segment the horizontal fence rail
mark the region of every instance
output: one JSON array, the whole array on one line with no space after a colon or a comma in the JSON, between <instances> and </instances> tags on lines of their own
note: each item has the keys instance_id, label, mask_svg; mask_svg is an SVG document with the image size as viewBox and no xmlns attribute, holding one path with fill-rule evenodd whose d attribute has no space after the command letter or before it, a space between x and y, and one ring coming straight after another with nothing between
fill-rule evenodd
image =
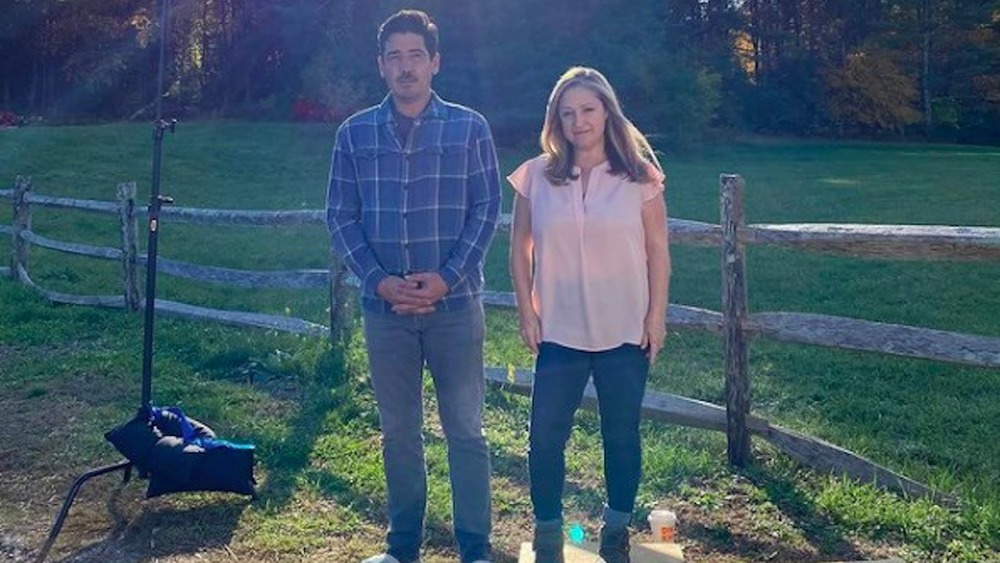
<instances>
[{"instance_id":1,"label":"horizontal fence rail","mask_svg":"<svg viewBox=\"0 0 1000 563\"><path fill-rule=\"evenodd\" d=\"M159 313L165 313L169 315L201 320L208 320L235 326L249 326L276 330L303 335L324 337L329 335L329 327L294 317L248 312L230 311L208 308L157 298L155 302L155 310ZM37 291L50 301L63 304L83 305L122 309L126 307L125 296L115 295L83 295L69 294L52 291L37 285L23 268L18 268L18 277L21 282ZM145 308L145 298L140 305Z\"/></svg>"},{"instance_id":2,"label":"horizontal fence rail","mask_svg":"<svg viewBox=\"0 0 1000 563\"><path fill-rule=\"evenodd\" d=\"M724 211L727 205L735 213L724 226L670 217L668 227L671 243L726 248L739 263L731 275L742 276L743 246L758 245L885 259L1000 260L1000 229L981 227L842 224L742 224L742 178L725 174L721 178ZM0 225L0 233L10 236L14 246L10 267L0 267L0 274L14 277L52 302L129 309L146 306L146 302L126 287L125 295L75 295L51 291L37 285L27 273L27 244L65 253L121 262L134 286L135 268L146 264L148 257L136 251L135 230L128 227L147 212L134 204L135 186L119 186L119 202L45 196L31 193L30 182L18 177L19 190L0 190L0 198L15 202L15 225ZM726 313L670 303L667 316L670 329L701 330L736 339L735 348L745 354L744 338L763 338L794 343L832 347L992 368L1000 367L1000 338L834 316L792 312L745 312L745 303ZM947 505L956 501L953 496L931 489L838 446L773 425L751 414L739 395L728 398L727 407L651 390L642 403L645 417L666 422L728 433L732 449L734 430L758 436L804 464L908 494L930 497ZM328 289L359 285L358 280L334 260L329 269L257 271L236 269L158 258L157 272L190 280L246 288ZM52 240L31 231L29 210L31 205L55 209L69 209L118 216L122 224L122 249ZM295 317L209 308L156 298L155 311L174 316L333 338L339 330ZM266 211L187 208L163 207L160 220L233 226L325 225L325 210ZM533 374L528 370L487 367L486 378L492 384L522 395L530 395ZM510 309L517 306L511 292L484 291L483 300L487 306ZM727 377L741 383L746 377L746 361L727 365ZM744 451L730 451L730 461L737 464L748 454L744 438L736 442ZM591 409L597 400L593 387L588 385L583 404ZM331 313L344 307L331 289ZM501 214L500 229L509 229L512 216ZM732 299L745 299L738 285ZM723 258L724 274L732 263ZM342 326L331 314L331 326Z\"/></svg>"},{"instance_id":3,"label":"horizontal fence rail","mask_svg":"<svg viewBox=\"0 0 1000 563\"><path fill-rule=\"evenodd\" d=\"M328 286L330 278L329 270L317 270L253 271L192 264L168 259L157 258L157 272L192 280L250 288L322 289ZM141 260L145 263L145 255Z\"/></svg>"},{"instance_id":4,"label":"horizontal fence rail","mask_svg":"<svg viewBox=\"0 0 1000 563\"><path fill-rule=\"evenodd\" d=\"M1000 338L975 335L817 314L775 312L750 314L747 321L748 332L752 335L764 336L781 341L883 353L891 355L994 368L1000 367Z\"/></svg>"},{"instance_id":5,"label":"horizontal fence rail","mask_svg":"<svg viewBox=\"0 0 1000 563\"><path fill-rule=\"evenodd\" d=\"M852 224L818 224L750 224L741 235L745 243L788 247L816 251L875 257L962 260L1000 260L1000 229L980 227Z\"/></svg>"},{"instance_id":6,"label":"horizontal fence rail","mask_svg":"<svg viewBox=\"0 0 1000 563\"><path fill-rule=\"evenodd\" d=\"M241 225L279 226L298 225L325 225L325 212L320 210L262 211L183 208L179 207L164 207L160 215L161 219L168 219L191 223ZM145 215L144 210L138 210L140 214Z\"/></svg>"},{"instance_id":7,"label":"horizontal fence rail","mask_svg":"<svg viewBox=\"0 0 1000 563\"><path fill-rule=\"evenodd\" d=\"M817 314L786 312L750 313L744 327L748 335L787 342L810 344L985 367L1000 367L1000 338ZM1000 229L976 227L828 224L755 224L739 230L746 243L794 247L871 256L976 259L1000 258ZM330 284L330 271L318 269L267 271L233 269L158 258L158 272L190 280L248 288L320 289ZM324 225L325 213L321 210L278 211L206 209L166 207L160 216L188 222L235 225ZM671 328L722 332L723 316L720 312L670 303L668 317ZM24 229L18 233L24 241L46 249L107 260L122 260L122 249L58 241ZM670 218L669 227L672 242L709 246L722 244L721 226L697 221ZM24 201L44 207L81 210L112 215L120 214L121 204L113 202L56 197L27 193ZM489 291L483 297L488 306L515 308L513 293ZM59 292L53 296L57 302L99 301L103 303L114 301L110 296L74 297ZM0 198L14 199L14 190L0 190ZM12 235L15 228L0 224L0 233ZM510 226L510 214L504 214L500 221L502 227ZM147 257L139 253L135 263L144 265ZM198 318L212 318L206 307ZM266 323L270 328L282 323L273 320ZM237 314L219 310L220 317ZM136 207L135 214L142 215L146 210ZM348 284L357 286L357 279L349 279ZM0 271L10 275L10 268L4 267Z\"/></svg>"},{"instance_id":8,"label":"horizontal fence rail","mask_svg":"<svg viewBox=\"0 0 1000 563\"><path fill-rule=\"evenodd\" d=\"M82 295L61 293L46 289L36 284L31 278L28 273L22 266L18 265L16 268L19 281L25 285L32 288L38 292L51 302L65 304L96 306L112 308L124 308L126 305L125 297L121 295Z\"/></svg>"},{"instance_id":9,"label":"horizontal fence rail","mask_svg":"<svg viewBox=\"0 0 1000 563\"><path fill-rule=\"evenodd\" d=\"M162 209L160 217L191 223L246 225L267 225L324 224L326 213L322 210L293 210L277 211L212 209L177 207L169 206ZM118 215L120 208L118 203L99 200L65 198L33 194L28 194L25 199L27 203L48 208L81 210L101 214ZM13 200L15 190L0 190L0 198ZM139 207L135 209L136 216L143 217L148 212L143 208Z\"/></svg>"},{"instance_id":10,"label":"horizontal fence rail","mask_svg":"<svg viewBox=\"0 0 1000 563\"><path fill-rule=\"evenodd\" d=\"M833 316L790 312L763 312L749 314L744 327L748 335L781 341L872 352L985 367L1000 367L1000 338ZM1000 229L979 227L831 224L770 224L749 226L739 231L747 244L774 245L867 256L966 259L1000 259ZM267 271L233 269L158 258L158 272L190 280L249 288L323 289L330 284L330 271L318 269ZM321 210L275 211L210 209L166 207L160 216L187 222L235 225L325 225L325 213ZM671 328L722 332L723 316L720 312L670 303L667 317ZM672 243L712 246L722 244L721 226L697 221L670 218L669 229ZM122 249L58 241L24 229L19 234L24 241L46 249L107 260L122 260ZM28 193L26 202L44 207L81 210L112 215L120 214L120 203L46 196ZM484 295L486 305L515 308L513 293L487 291ZM81 300L59 292L57 301L65 303ZM14 190L0 190L0 198L14 199ZM504 214L499 221L502 227L510 226L510 214ZM12 235L15 228L0 224L0 233ZM137 255L136 264L145 265L146 255ZM93 296L102 303L114 299L104 296ZM212 318L206 308L199 318ZM136 207L135 214L144 215L146 210ZM357 286L357 279L349 279L348 284ZM0 271L10 275L10 268L4 267ZM271 320L267 326L282 324ZM220 315L235 314L220 310Z\"/></svg>"},{"instance_id":11,"label":"horizontal fence rail","mask_svg":"<svg viewBox=\"0 0 1000 563\"><path fill-rule=\"evenodd\" d=\"M956 497L930 488L850 451L816 438L810 437L770 423L758 417L748 415L747 424L751 433L767 440L781 451L805 465L844 475L865 482L875 482L912 496L930 497L940 504L951 506L957 503ZM668 393L646 391L642 403L643 418L678 425L722 432L727 432L727 409L714 404ZM485 371L486 381L503 389L530 398L533 381L533 372L522 369L488 367ZM596 388L589 381L584 392L582 405L590 410L597 410Z\"/></svg>"},{"instance_id":12,"label":"horizontal fence rail","mask_svg":"<svg viewBox=\"0 0 1000 563\"><path fill-rule=\"evenodd\" d=\"M20 238L25 241L37 246L69 254L78 255L110 260L120 260L123 255L123 251L119 249L76 243L72 243L60 241L44 237L36 234L30 230L22 230L20 233Z\"/></svg>"},{"instance_id":13,"label":"horizontal fence rail","mask_svg":"<svg viewBox=\"0 0 1000 563\"><path fill-rule=\"evenodd\" d=\"M784 247L824 252L887 258L914 258L960 260L1000 260L1000 229L987 227L913 225L798 223L794 224L750 224L740 230L740 236L746 244ZM325 225L325 212L321 210L297 210L275 211L210 209L168 206L161 211L161 217L189 223L272 226L303 225ZM719 246L723 240L720 225L692 220L669 218L669 231L672 242L703 246ZM42 207L72 209L114 215L119 214L119 206L113 202L29 194L25 201ZM511 214L504 214L499 221L502 228L510 226ZM13 200L14 190L0 190L0 198ZM0 226L0 232L11 234L10 226ZM136 208L136 216L145 216L145 208Z\"/></svg>"}]
</instances>

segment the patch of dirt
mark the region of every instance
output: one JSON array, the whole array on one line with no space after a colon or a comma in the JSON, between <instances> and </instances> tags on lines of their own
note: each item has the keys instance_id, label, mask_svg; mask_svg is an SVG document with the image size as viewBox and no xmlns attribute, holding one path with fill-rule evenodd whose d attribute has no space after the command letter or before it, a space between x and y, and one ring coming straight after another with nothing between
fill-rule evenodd
<instances>
[{"instance_id":1,"label":"patch of dirt","mask_svg":"<svg viewBox=\"0 0 1000 563\"><path fill-rule=\"evenodd\" d=\"M6 533L0 534L0 560L7 561L27 561L31 552L26 538L14 534Z\"/></svg>"}]
</instances>

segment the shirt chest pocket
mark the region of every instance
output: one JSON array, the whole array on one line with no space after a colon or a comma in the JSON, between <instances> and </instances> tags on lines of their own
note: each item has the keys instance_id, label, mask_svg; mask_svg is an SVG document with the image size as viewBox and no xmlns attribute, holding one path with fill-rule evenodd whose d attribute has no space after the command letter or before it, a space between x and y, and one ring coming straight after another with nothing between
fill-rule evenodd
<instances>
[{"instance_id":1,"label":"shirt chest pocket","mask_svg":"<svg viewBox=\"0 0 1000 563\"><path fill-rule=\"evenodd\" d=\"M355 162L357 170L357 178L359 191L366 205L370 208L377 208L392 205L393 198L398 197L399 184L403 177L402 156L400 152L384 148L363 148L355 151Z\"/></svg>"},{"instance_id":2,"label":"shirt chest pocket","mask_svg":"<svg viewBox=\"0 0 1000 563\"><path fill-rule=\"evenodd\" d=\"M469 158L467 148L463 145L443 144L445 145L425 146L408 154L408 181L406 185L408 208L415 211L438 209L444 207L452 209L463 208L467 205Z\"/></svg>"},{"instance_id":3,"label":"shirt chest pocket","mask_svg":"<svg viewBox=\"0 0 1000 563\"><path fill-rule=\"evenodd\" d=\"M455 144L445 144L421 147L413 151L407 155L410 180L420 180L428 177L444 179L466 178L469 170L469 151L465 145Z\"/></svg>"},{"instance_id":4,"label":"shirt chest pocket","mask_svg":"<svg viewBox=\"0 0 1000 563\"><path fill-rule=\"evenodd\" d=\"M357 173L357 177L361 182L390 178L398 178L402 176L399 167L401 159L401 153L387 148L364 148L355 150Z\"/></svg>"}]
</instances>

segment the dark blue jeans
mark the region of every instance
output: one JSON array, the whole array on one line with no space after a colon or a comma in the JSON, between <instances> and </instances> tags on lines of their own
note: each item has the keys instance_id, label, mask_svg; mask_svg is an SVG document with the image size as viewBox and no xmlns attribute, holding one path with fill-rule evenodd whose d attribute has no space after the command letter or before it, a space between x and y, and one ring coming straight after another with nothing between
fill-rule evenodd
<instances>
[{"instance_id":1,"label":"dark blue jeans","mask_svg":"<svg viewBox=\"0 0 1000 563\"><path fill-rule=\"evenodd\" d=\"M572 429L575 412L580 404L588 380L592 375L597 394L604 454L604 471L608 508L629 514L633 511L641 472L642 459L639 431L640 411L650 364L643 349L635 345L627 344L607 351L590 352L573 349L544 341L539 347L532 393L528 457L531 496L535 519L543 521L562 518L562 500L565 477L565 447Z\"/></svg>"}]
</instances>

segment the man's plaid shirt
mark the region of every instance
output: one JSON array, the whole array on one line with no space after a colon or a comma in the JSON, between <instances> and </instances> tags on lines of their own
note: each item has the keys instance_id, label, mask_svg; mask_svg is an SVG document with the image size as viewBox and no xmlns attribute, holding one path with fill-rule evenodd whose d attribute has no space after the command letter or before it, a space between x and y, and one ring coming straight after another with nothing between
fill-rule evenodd
<instances>
[{"instance_id":1,"label":"man's plaid shirt","mask_svg":"<svg viewBox=\"0 0 1000 563\"><path fill-rule=\"evenodd\" d=\"M496 227L500 205L500 183L496 151L486 119L471 109L443 101L434 93L429 104L415 122L408 139L398 139L390 95L381 104L353 115L339 126L333 152L327 198L327 221L333 248L361 281L362 303L366 310L389 312L392 306L376 294L376 286L387 276L436 270L450 289L436 307L445 310L461 309L483 290L483 261Z\"/></svg>"}]
</instances>

